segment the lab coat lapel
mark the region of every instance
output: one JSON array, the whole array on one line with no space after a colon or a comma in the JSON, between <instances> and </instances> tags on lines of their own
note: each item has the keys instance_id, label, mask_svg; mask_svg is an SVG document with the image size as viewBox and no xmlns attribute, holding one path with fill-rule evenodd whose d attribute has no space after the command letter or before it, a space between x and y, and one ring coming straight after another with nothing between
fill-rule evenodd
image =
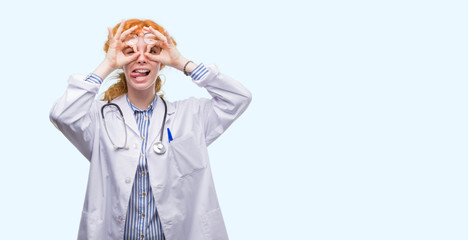
<instances>
[{"instance_id":1,"label":"lab coat lapel","mask_svg":"<svg viewBox=\"0 0 468 240\"><path fill-rule=\"evenodd\" d=\"M163 102L159 96L157 96L156 106L154 108L153 113L151 119L149 130L149 143L152 143L147 146L152 146L153 143L159 141L163 119L164 119L165 107ZM167 138L167 131L168 123L170 120L173 112L174 112L172 107L170 103L166 101L167 107L167 113L163 136L163 142L166 142Z\"/></svg>"},{"instance_id":2,"label":"lab coat lapel","mask_svg":"<svg viewBox=\"0 0 468 240\"><path fill-rule=\"evenodd\" d=\"M119 106L124 116L126 125L136 134L139 136L140 135L139 132L137 124L135 118L133 110L130 107L126 99L126 94L125 94L114 100L112 101L115 103Z\"/></svg>"}]
</instances>

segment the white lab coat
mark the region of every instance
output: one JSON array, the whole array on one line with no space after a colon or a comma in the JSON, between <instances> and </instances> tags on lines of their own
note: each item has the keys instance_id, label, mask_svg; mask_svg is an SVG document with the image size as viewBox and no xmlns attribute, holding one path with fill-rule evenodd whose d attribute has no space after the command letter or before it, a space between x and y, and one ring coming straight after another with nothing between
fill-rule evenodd
<instances>
[{"instance_id":1,"label":"white lab coat","mask_svg":"<svg viewBox=\"0 0 468 240\"><path fill-rule=\"evenodd\" d=\"M211 99L201 99L191 98L183 101L167 102L167 111L166 128L170 128L174 140L169 143L166 130L163 141L168 151L162 155L157 155L152 148L154 143L158 141L164 113L164 104L158 98L150 123L147 154L150 181L166 240L219 240L228 239L222 215L220 210L211 172L207 147L227 129L233 121L243 113L251 101L251 93L239 83L227 76L220 73L216 66L208 66L210 73L194 83L206 88L212 97ZM115 150L106 133L100 111L104 102L94 100L100 85L85 82L85 76L74 75L69 78L69 84L65 93L55 104L50 113L50 118L53 123L76 147L90 162L90 169L86 195L79 230L78 239L123 239L125 219L142 143L134 116L124 96L117 98L112 101L120 106L126 122L128 149ZM113 135L114 142L122 142L125 137L118 113L109 118L106 114L106 121L115 121L107 125L109 133Z\"/></svg>"}]
</instances>

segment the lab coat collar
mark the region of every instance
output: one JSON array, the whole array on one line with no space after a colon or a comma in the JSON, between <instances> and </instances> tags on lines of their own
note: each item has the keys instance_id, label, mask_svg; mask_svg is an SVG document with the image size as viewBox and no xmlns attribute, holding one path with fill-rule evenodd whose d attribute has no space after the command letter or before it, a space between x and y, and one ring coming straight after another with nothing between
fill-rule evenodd
<instances>
[{"instance_id":1,"label":"lab coat collar","mask_svg":"<svg viewBox=\"0 0 468 240\"><path fill-rule=\"evenodd\" d=\"M148 109L141 109L131 103L132 102L128 99L128 95L125 96L125 97L127 101L127 102L131 108L134 112L140 112L149 111L153 109L153 105L154 106L157 99L156 95L153 100L147 108Z\"/></svg>"},{"instance_id":2,"label":"lab coat collar","mask_svg":"<svg viewBox=\"0 0 468 240\"><path fill-rule=\"evenodd\" d=\"M153 113L150 122L149 136L150 141L159 141L159 137L162 123L164 116L165 109L164 108L164 104L159 96L157 96L153 102ZM126 125L138 136L140 135L137 124L135 119L134 112L129 105L126 99L128 94L125 94L113 100L112 102L116 103L121 109L124 116ZM167 139L167 128L170 121L175 112L175 110L173 106L170 102L166 101L167 106L167 110L166 123L164 131L164 139Z\"/></svg>"},{"instance_id":3,"label":"lab coat collar","mask_svg":"<svg viewBox=\"0 0 468 240\"><path fill-rule=\"evenodd\" d=\"M137 124L134 116L134 112L131 108L127 102L126 98L127 98L126 94L123 95L117 98L112 101L113 102L119 106L123 114L125 121L126 125L136 134L139 136L139 132Z\"/></svg>"}]
</instances>

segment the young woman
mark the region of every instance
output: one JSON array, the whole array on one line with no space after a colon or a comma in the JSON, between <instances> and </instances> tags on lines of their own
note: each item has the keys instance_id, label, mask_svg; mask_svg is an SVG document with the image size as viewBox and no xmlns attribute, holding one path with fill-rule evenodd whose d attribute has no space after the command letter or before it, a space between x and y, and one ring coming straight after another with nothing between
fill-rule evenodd
<instances>
[{"instance_id":1,"label":"young woman","mask_svg":"<svg viewBox=\"0 0 468 240\"><path fill-rule=\"evenodd\" d=\"M72 75L65 93L54 105L50 113L50 118L53 123L90 162L89 178L79 231L78 239L166 239L171 240L228 239L212 179L207 147L227 129L233 121L243 113L251 101L251 93L237 82L222 73L213 65L196 64L183 57L176 48L176 44L167 31L153 21L133 19L122 22L109 31L108 40L105 45L106 57L94 72L86 76ZM162 87L158 74L165 66L177 69L191 77L194 83L206 89L213 98L209 99L192 98L170 103L157 94ZM95 100L102 80L116 69L121 69L120 81L107 90L102 101Z\"/></svg>"}]
</instances>

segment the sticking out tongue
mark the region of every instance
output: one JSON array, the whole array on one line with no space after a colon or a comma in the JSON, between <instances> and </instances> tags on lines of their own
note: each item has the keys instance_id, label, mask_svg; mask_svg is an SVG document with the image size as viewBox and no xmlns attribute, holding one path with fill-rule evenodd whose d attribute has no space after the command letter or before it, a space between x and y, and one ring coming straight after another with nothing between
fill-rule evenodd
<instances>
[{"instance_id":1,"label":"sticking out tongue","mask_svg":"<svg viewBox=\"0 0 468 240\"><path fill-rule=\"evenodd\" d=\"M150 73L148 72L142 72L134 71L130 73L131 77L144 77L148 75Z\"/></svg>"}]
</instances>

